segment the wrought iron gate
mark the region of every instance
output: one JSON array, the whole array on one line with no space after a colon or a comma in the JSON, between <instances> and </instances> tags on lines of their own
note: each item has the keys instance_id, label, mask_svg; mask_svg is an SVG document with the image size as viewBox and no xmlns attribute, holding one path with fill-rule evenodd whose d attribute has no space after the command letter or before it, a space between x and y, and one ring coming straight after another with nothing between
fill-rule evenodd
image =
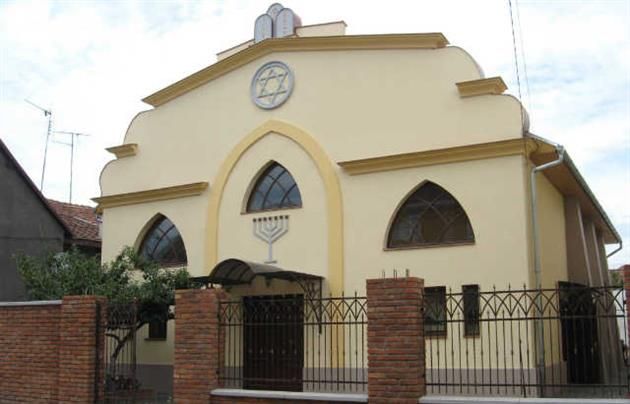
<instances>
[{"instance_id":1,"label":"wrought iron gate","mask_svg":"<svg viewBox=\"0 0 630 404\"><path fill-rule=\"evenodd\" d=\"M127 397L132 398L139 387L136 372L136 346L137 304L109 304L105 333L104 357L105 361L105 391L106 399L114 400Z\"/></svg>"}]
</instances>

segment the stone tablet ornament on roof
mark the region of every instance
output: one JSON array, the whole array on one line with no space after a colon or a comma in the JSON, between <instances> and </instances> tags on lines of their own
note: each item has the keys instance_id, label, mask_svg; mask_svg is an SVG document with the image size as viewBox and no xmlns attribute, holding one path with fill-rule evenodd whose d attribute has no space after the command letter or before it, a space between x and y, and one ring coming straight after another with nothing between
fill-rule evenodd
<instances>
[{"instance_id":1,"label":"stone tablet ornament on roof","mask_svg":"<svg viewBox=\"0 0 630 404\"><path fill-rule=\"evenodd\" d=\"M254 35L254 44L270 38L277 38L291 36L295 34L295 29L301 26L301 19L289 8L285 8L279 3L273 3L268 9L266 13L258 17L255 22Z\"/></svg>"}]
</instances>

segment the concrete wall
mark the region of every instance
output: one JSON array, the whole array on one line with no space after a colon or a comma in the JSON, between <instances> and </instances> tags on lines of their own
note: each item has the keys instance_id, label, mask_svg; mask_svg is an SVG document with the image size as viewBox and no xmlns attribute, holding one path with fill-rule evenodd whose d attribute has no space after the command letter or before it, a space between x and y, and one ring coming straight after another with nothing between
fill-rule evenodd
<instances>
[{"instance_id":1,"label":"concrete wall","mask_svg":"<svg viewBox=\"0 0 630 404\"><path fill-rule=\"evenodd\" d=\"M58 252L63 250L64 231L62 226L58 223L18 172L13 164L4 153L0 153L0 178L2 182L3 189L0 193L0 301L6 301L27 300L26 292L17 270L15 255L22 254L32 256L42 256L49 252Z\"/></svg>"}]
</instances>

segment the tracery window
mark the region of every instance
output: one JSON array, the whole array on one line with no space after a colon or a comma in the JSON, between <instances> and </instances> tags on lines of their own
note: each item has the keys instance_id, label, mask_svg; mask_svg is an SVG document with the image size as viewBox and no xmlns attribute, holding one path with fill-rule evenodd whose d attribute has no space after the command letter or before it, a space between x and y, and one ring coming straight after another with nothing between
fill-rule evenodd
<instances>
[{"instance_id":1,"label":"tracery window","mask_svg":"<svg viewBox=\"0 0 630 404\"><path fill-rule=\"evenodd\" d=\"M263 211L302 207L301 195L298 187L293 177L287 169L281 165L274 162L260 175L251 191L247 205L247 212L256 212Z\"/></svg>"},{"instance_id":2,"label":"tracery window","mask_svg":"<svg viewBox=\"0 0 630 404\"><path fill-rule=\"evenodd\" d=\"M431 182L427 182L408 197L397 212L388 235L387 244L388 248L412 247L473 242L474 238L472 227L464 209L454 197L440 186Z\"/></svg>"},{"instance_id":3,"label":"tracery window","mask_svg":"<svg viewBox=\"0 0 630 404\"><path fill-rule=\"evenodd\" d=\"M143 257L164 266L187 265L187 255L182 237L175 225L166 216L160 216L152 225L146 234L140 246L139 253Z\"/></svg>"}]
</instances>

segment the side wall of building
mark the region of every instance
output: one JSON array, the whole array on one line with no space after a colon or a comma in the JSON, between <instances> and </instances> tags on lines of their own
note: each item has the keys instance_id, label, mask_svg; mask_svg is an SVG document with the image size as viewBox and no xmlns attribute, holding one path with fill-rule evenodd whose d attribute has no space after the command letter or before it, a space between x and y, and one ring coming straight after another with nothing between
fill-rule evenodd
<instances>
[{"instance_id":1,"label":"side wall of building","mask_svg":"<svg viewBox=\"0 0 630 404\"><path fill-rule=\"evenodd\" d=\"M541 264L541 278L543 288L552 288L556 287L558 281L568 281L567 253L566 238L566 230L564 206L564 197L550 182L541 172L537 178L537 209L539 228L539 232Z\"/></svg>"},{"instance_id":2,"label":"side wall of building","mask_svg":"<svg viewBox=\"0 0 630 404\"><path fill-rule=\"evenodd\" d=\"M0 153L0 177L4 189L0 193L0 301L10 301L23 300L27 298L24 285L18 273L15 256L21 254L32 256L41 256L49 252L57 252L63 250L64 232L62 226L58 223L18 172L13 164L4 153Z\"/></svg>"}]
</instances>

